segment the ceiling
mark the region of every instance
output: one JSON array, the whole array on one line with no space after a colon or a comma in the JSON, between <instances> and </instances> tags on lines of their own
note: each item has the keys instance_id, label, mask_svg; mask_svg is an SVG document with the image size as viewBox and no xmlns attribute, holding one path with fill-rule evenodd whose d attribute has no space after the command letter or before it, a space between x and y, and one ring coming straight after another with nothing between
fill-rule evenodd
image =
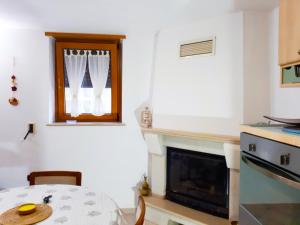
<instances>
[{"instance_id":1,"label":"ceiling","mask_svg":"<svg viewBox=\"0 0 300 225\"><path fill-rule=\"evenodd\" d=\"M161 27L170 24L185 21L200 19L239 10L268 10L278 6L278 0L49 0L0 0L0 25L5 24L11 26L35 28L40 28L53 31L94 32L121 33L133 29L140 29L157 30Z\"/></svg>"}]
</instances>

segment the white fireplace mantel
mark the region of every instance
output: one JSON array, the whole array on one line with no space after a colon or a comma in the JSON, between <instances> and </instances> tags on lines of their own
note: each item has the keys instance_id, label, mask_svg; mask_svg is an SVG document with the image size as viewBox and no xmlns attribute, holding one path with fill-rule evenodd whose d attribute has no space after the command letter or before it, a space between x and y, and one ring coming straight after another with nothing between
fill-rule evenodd
<instances>
[{"instance_id":1,"label":"white fireplace mantel","mask_svg":"<svg viewBox=\"0 0 300 225\"><path fill-rule=\"evenodd\" d=\"M239 137L215 134L200 133L172 130L153 128L142 128L143 134L148 147L149 157L149 178L152 190L152 193L161 196L165 196L166 186L166 146L201 152L225 156L227 166L230 170L230 185L229 208L229 218L232 222L238 219L239 193L239 180L240 158L240 154Z\"/></svg>"},{"instance_id":2,"label":"white fireplace mantel","mask_svg":"<svg viewBox=\"0 0 300 225\"><path fill-rule=\"evenodd\" d=\"M149 153L156 155L161 156L165 155L166 146L179 148L194 151L207 153L212 154L220 155L224 155L226 159L227 167L231 169L239 170L240 161L240 154L239 137L214 134L200 133L181 131L173 130L146 128L142 129L144 136L145 140L147 144Z\"/></svg>"}]
</instances>

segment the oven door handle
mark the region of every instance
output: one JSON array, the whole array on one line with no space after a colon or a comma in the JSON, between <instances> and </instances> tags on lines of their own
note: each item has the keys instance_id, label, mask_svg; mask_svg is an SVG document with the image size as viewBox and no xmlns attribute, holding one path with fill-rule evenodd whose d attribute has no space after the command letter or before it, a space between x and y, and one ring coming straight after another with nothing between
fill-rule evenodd
<instances>
[{"instance_id":1,"label":"oven door handle","mask_svg":"<svg viewBox=\"0 0 300 225\"><path fill-rule=\"evenodd\" d=\"M250 167L263 174L271 178L288 185L289 186L300 190L300 182L299 178L296 177L289 173L264 162L262 162L249 156L243 155L242 157L242 161Z\"/></svg>"}]
</instances>

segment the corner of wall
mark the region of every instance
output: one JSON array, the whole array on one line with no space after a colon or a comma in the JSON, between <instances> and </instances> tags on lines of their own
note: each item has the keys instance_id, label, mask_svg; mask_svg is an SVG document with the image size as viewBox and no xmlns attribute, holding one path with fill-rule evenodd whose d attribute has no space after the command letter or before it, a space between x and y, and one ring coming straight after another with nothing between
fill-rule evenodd
<instances>
[{"instance_id":1,"label":"corner of wall","mask_svg":"<svg viewBox=\"0 0 300 225\"><path fill-rule=\"evenodd\" d=\"M255 123L264 121L263 115L270 115L270 80L269 76L270 72L269 59L269 34L268 11L252 11L244 13L244 26L243 30L244 48L244 57L243 61L244 77L243 85L244 89L243 94L243 123Z\"/></svg>"},{"instance_id":2,"label":"corner of wall","mask_svg":"<svg viewBox=\"0 0 300 225\"><path fill-rule=\"evenodd\" d=\"M51 123L54 121L55 121L55 47L55 43L54 39L50 38L49 39L49 72L50 90L51 90L49 93L49 107L48 122Z\"/></svg>"}]
</instances>

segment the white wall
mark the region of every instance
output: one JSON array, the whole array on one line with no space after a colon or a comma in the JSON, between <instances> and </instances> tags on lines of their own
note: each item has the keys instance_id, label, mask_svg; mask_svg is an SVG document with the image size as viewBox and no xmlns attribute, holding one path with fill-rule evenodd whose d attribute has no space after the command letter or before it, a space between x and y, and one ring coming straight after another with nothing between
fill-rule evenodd
<instances>
[{"instance_id":1,"label":"white wall","mask_svg":"<svg viewBox=\"0 0 300 225\"><path fill-rule=\"evenodd\" d=\"M138 31L127 33L128 37L124 42L123 55L123 121L126 126L62 127L45 126L49 120L49 99L53 92L53 76L49 62L50 56L50 40L44 36L43 31L33 30L23 30L0 28L0 109L0 188L10 187L27 184L26 175L32 170L78 170L83 172L83 184L94 189L103 190L115 198L122 207L133 207L134 198L132 188L147 170L147 151L135 117L134 111L148 96L153 37L150 33ZM8 104L8 99L10 95L10 83L12 56L16 56L16 74L18 83L20 102L19 107L14 107ZM28 122L35 122L37 133L26 140L22 141Z\"/></svg>"},{"instance_id":2,"label":"white wall","mask_svg":"<svg viewBox=\"0 0 300 225\"><path fill-rule=\"evenodd\" d=\"M147 157L146 148L133 112L149 97L150 76L153 44L153 34L146 31L136 31L127 33L128 37L124 43L123 82L123 105L124 127L52 127L46 126L49 120L49 99L53 90L53 75L49 64L50 48L49 41L41 31L0 28L0 124L0 188L27 184L26 177L29 171L43 169L62 169L79 170L83 172L83 184L96 189L102 189L117 199L122 207L133 207L133 194L131 190L147 167ZM158 37L153 93L154 127L229 134L239 134L239 124L245 121L257 122L262 114L269 113L277 116L300 117L300 106L296 103L300 94L300 88L280 88L277 51L278 39L278 9L270 13L239 13L168 28L161 31ZM217 36L216 57L197 57L190 59L178 59L178 43L209 36ZM16 57L16 74L19 86L20 106L14 107L9 105L12 56ZM37 133L26 141L22 141L28 122L35 122L37 126ZM269 82L269 85L260 83L256 86L257 82ZM265 73L272 76L266 78Z\"/></svg>"},{"instance_id":3,"label":"white wall","mask_svg":"<svg viewBox=\"0 0 300 225\"><path fill-rule=\"evenodd\" d=\"M270 17L269 24L270 22L269 36L270 50L269 54L270 64L271 86L271 114L278 117L287 118L300 118L300 106L299 102L300 92L300 87L288 88L280 88L280 69L278 65L278 48L279 42L278 44L279 28L279 12L278 8L270 12Z\"/></svg>"},{"instance_id":4,"label":"white wall","mask_svg":"<svg viewBox=\"0 0 300 225\"><path fill-rule=\"evenodd\" d=\"M243 115L242 111L243 89L243 13L234 13L215 18L168 28L161 31L159 35L157 46L156 70L154 80L153 99L154 127L160 127L173 129L232 134L238 134L239 125L242 121ZM180 59L179 56L179 44L183 42L204 38L216 35L216 52L215 56L202 56Z\"/></svg>"},{"instance_id":5,"label":"white wall","mask_svg":"<svg viewBox=\"0 0 300 225\"><path fill-rule=\"evenodd\" d=\"M170 27L161 31L158 36L153 87L153 95L152 104L154 116L153 123L154 127L201 132L239 135L239 124L244 123L250 124L264 121L263 115L270 115L270 79L271 65L269 52L275 48L269 44L270 16L270 11L245 11L247 12L234 13L192 23L187 23ZM216 36L216 52L214 56L199 56L179 59L179 44L212 36Z\"/></svg>"},{"instance_id":6,"label":"white wall","mask_svg":"<svg viewBox=\"0 0 300 225\"><path fill-rule=\"evenodd\" d=\"M270 13L266 11L254 12L256 11L244 12L244 50L243 48L244 56L244 86L243 113L244 115L242 123L251 124L264 121L263 116L266 115L270 115L270 66L269 53L271 46L269 46L269 19Z\"/></svg>"}]
</instances>

